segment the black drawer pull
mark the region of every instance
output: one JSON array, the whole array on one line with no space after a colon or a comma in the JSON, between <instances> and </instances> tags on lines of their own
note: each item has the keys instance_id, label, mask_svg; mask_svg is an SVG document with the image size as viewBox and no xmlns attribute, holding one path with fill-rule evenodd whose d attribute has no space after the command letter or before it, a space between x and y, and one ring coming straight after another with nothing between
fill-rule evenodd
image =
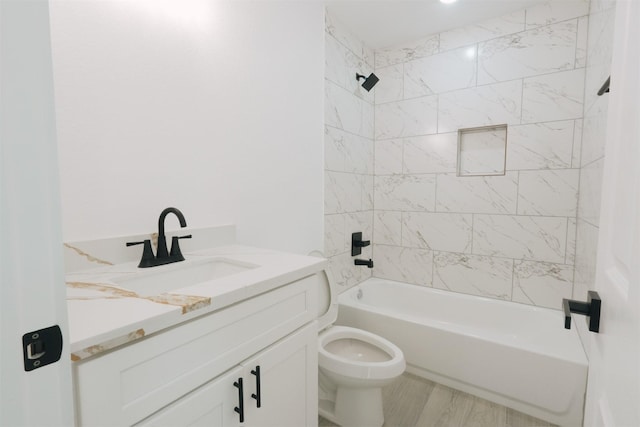
<instances>
[{"instance_id":1,"label":"black drawer pull","mask_svg":"<svg viewBox=\"0 0 640 427\"><path fill-rule=\"evenodd\" d=\"M261 387L260 382L261 384L260 373L260 367L258 364L255 369L256 370L251 370L251 374L255 375L256 377L256 393L251 395L251 397L255 399L257 401L256 405L257 409L261 407Z\"/></svg>"},{"instance_id":2,"label":"black drawer pull","mask_svg":"<svg viewBox=\"0 0 640 427\"><path fill-rule=\"evenodd\" d=\"M243 394L243 379L240 377L237 382L232 383L237 389L238 387L239 402L239 406L234 408L234 411L238 413L239 415L239 419L240 423L244 423L244 415Z\"/></svg>"}]
</instances>

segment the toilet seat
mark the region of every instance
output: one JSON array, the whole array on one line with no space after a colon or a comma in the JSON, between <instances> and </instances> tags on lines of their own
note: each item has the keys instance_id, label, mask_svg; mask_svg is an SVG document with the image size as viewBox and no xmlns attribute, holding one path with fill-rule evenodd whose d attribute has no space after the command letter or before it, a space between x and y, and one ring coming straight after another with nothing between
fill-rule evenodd
<instances>
[{"instance_id":1,"label":"toilet seat","mask_svg":"<svg viewBox=\"0 0 640 427\"><path fill-rule=\"evenodd\" d=\"M402 374L405 369L405 365L403 353L396 345L381 337L363 330L344 326L334 326L319 334L319 366L346 377L357 379L383 380L393 378ZM381 361L350 360L327 350L326 345L334 341L344 339L357 340L368 344L385 353L389 356L389 360Z\"/></svg>"}]
</instances>

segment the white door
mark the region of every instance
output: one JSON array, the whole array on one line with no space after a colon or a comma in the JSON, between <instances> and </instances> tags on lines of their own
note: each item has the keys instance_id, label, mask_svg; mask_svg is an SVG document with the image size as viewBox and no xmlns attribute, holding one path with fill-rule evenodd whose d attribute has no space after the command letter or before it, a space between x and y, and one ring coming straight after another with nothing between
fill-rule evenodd
<instances>
[{"instance_id":1,"label":"white door","mask_svg":"<svg viewBox=\"0 0 640 427\"><path fill-rule=\"evenodd\" d=\"M53 87L49 26L48 2L41 0L30 1L0 0L0 426L73 426L72 393L62 249L60 202L58 184ZM45 365L43 357L58 353L48 344L31 355L30 363L38 368L27 372L24 365L22 336L27 333L58 325L63 333L61 360ZM36 343L41 335L28 334Z\"/></svg>"},{"instance_id":2,"label":"white door","mask_svg":"<svg viewBox=\"0 0 640 427\"><path fill-rule=\"evenodd\" d=\"M602 300L602 312L599 334L591 334L589 378L585 414L585 426L625 427L640 426L640 45L640 0L618 0L616 18L611 79L611 90L609 102L608 131L603 179L602 202L596 281L596 288Z\"/></svg>"}]
</instances>

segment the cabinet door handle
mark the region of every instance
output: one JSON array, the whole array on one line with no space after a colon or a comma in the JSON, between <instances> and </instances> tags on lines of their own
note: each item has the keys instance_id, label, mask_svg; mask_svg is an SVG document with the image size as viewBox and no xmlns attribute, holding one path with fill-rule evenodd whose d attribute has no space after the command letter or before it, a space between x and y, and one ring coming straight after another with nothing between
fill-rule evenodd
<instances>
[{"instance_id":1,"label":"cabinet door handle","mask_svg":"<svg viewBox=\"0 0 640 427\"><path fill-rule=\"evenodd\" d=\"M241 376L236 383L235 381L233 384L238 390L239 406L235 407L233 410L239 414L239 419L240 423L244 423L244 416L243 393L243 380Z\"/></svg>"},{"instance_id":2,"label":"cabinet door handle","mask_svg":"<svg viewBox=\"0 0 640 427\"><path fill-rule=\"evenodd\" d=\"M251 397L255 399L257 401L256 405L257 409L261 407L261 387L260 382L261 384L260 371L260 367L258 364L255 369L256 370L251 370L251 374L255 375L256 377L256 393L252 394Z\"/></svg>"}]
</instances>

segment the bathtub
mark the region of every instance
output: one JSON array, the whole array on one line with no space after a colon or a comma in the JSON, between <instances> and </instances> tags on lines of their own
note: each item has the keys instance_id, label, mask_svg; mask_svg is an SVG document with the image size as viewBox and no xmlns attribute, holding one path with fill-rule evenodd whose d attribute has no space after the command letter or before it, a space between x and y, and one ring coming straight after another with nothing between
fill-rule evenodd
<instances>
[{"instance_id":1,"label":"bathtub","mask_svg":"<svg viewBox=\"0 0 640 427\"><path fill-rule=\"evenodd\" d=\"M339 296L339 315L336 324L357 327L377 334L393 342L403 350L409 372L447 386L472 394L555 424L566 426L581 426L586 387L588 363L576 329L564 329L563 314L559 311L450 292L376 278L371 278Z\"/></svg>"}]
</instances>

